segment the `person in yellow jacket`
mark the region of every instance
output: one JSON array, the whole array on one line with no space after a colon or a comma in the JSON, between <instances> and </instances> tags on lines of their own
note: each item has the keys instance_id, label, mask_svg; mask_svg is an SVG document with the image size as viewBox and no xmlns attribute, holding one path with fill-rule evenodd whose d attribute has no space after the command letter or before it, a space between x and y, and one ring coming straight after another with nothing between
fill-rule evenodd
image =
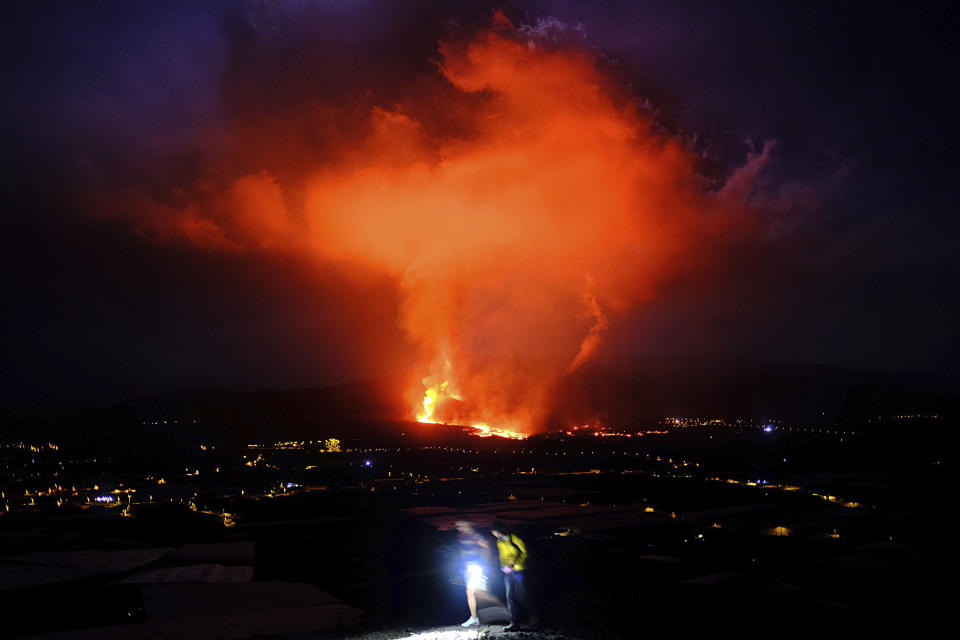
<instances>
[{"instance_id":1,"label":"person in yellow jacket","mask_svg":"<svg viewBox=\"0 0 960 640\"><path fill-rule=\"evenodd\" d=\"M525 610L531 614L525 583L525 574L527 555L526 545L520 537L513 533L503 523L496 523L492 529L492 533L497 540L497 545L501 567L504 577L508 613L510 618L510 624L505 627L503 631L514 631L520 629L520 619L521 611ZM534 616L531 616L531 624Z\"/></svg>"}]
</instances>

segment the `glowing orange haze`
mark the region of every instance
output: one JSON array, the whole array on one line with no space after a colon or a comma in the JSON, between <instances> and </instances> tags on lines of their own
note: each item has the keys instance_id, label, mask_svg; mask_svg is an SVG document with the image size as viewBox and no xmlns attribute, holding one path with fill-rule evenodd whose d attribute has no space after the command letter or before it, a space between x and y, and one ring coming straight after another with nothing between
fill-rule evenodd
<instances>
[{"instance_id":1,"label":"glowing orange haze","mask_svg":"<svg viewBox=\"0 0 960 640\"><path fill-rule=\"evenodd\" d=\"M655 131L652 117L615 94L591 51L535 43L498 14L492 27L466 42L442 42L440 72L461 94L448 113L468 135L437 137L402 106L373 109L368 130L356 147L309 177L302 207L292 211L274 178L267 173L241 177L208 214L190 207L162 212L165 227L151 231L222 249L289 247L387 274L395 280L403 294L402 326L423 353L422 372L409 386L410 418L531 433L544 424L554 388L564 375L591 358L613 316L651 297L659 283L678 272L701 238L737 223L739 208L724 195L705 192L693 167L693 155L682 143ZM449 92L420 100L449 100Z\"/></svg>"}]
</instances>

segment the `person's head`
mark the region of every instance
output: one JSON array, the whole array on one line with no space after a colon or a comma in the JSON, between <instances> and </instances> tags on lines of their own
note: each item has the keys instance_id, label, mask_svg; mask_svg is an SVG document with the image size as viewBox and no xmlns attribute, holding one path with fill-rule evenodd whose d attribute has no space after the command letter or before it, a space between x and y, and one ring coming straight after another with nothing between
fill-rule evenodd
<instances>
[{"instance_id":1,"label":"person's head","mask_svg":"<svg viewBox=\"0 0 960 640\"><path fill-rule=\"evenodd\" d=\"M510 535L510 531L506 525L502 522L495 522L491 528L491 532L494 537L500 540L508 540Z\"/></svg>"},{"instance_id":2,"label":"person's head","mask_svg":"<svg viewBox=\"0 0 960 640\"><path fill-rule=\"evenodd\" d=\"M456 527L459 533L464 534L471 534L475 532L473 525L468 521L464 520L460 520L456 522Z\"/></svg>"}]
</instances>

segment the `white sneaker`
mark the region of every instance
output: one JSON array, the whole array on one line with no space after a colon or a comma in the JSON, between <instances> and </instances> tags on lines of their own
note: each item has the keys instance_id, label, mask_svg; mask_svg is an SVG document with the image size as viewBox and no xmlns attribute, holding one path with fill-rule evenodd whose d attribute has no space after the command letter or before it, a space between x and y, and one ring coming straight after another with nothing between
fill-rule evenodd
<instances>
[{"instance_id":1,"label":"white sneaker","mask_svg":"<svg viewBox=\"0 0 960 640\"><path fill-rule=\"evenodd\" d=\"M466 628L480 625L478 617L471 617L460 625L465 628Z\"/></svg>"}]
</instances>

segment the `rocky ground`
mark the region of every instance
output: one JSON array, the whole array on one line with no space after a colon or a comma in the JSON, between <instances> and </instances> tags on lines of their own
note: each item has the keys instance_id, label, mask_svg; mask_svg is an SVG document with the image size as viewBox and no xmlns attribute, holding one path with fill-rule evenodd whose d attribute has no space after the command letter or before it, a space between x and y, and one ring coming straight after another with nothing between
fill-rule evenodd
<instances>
[{"instance_id":1,"label":"rocky ground","mask_svg":"<svg viewBox=\"0 0 960 640\"><path fill-rule=\"evenodd\" d=\"M498 624L465 629L457 625L420 629L407 627L363 632L346 633L342 635L324 634L302 634L279 637L270 635L270 640L333 640L333 638L342 638L346 640L578 640L568 635L551 629L532 629L509 632L503 631L504 625Z\"/></svg>"}]
</instances>

